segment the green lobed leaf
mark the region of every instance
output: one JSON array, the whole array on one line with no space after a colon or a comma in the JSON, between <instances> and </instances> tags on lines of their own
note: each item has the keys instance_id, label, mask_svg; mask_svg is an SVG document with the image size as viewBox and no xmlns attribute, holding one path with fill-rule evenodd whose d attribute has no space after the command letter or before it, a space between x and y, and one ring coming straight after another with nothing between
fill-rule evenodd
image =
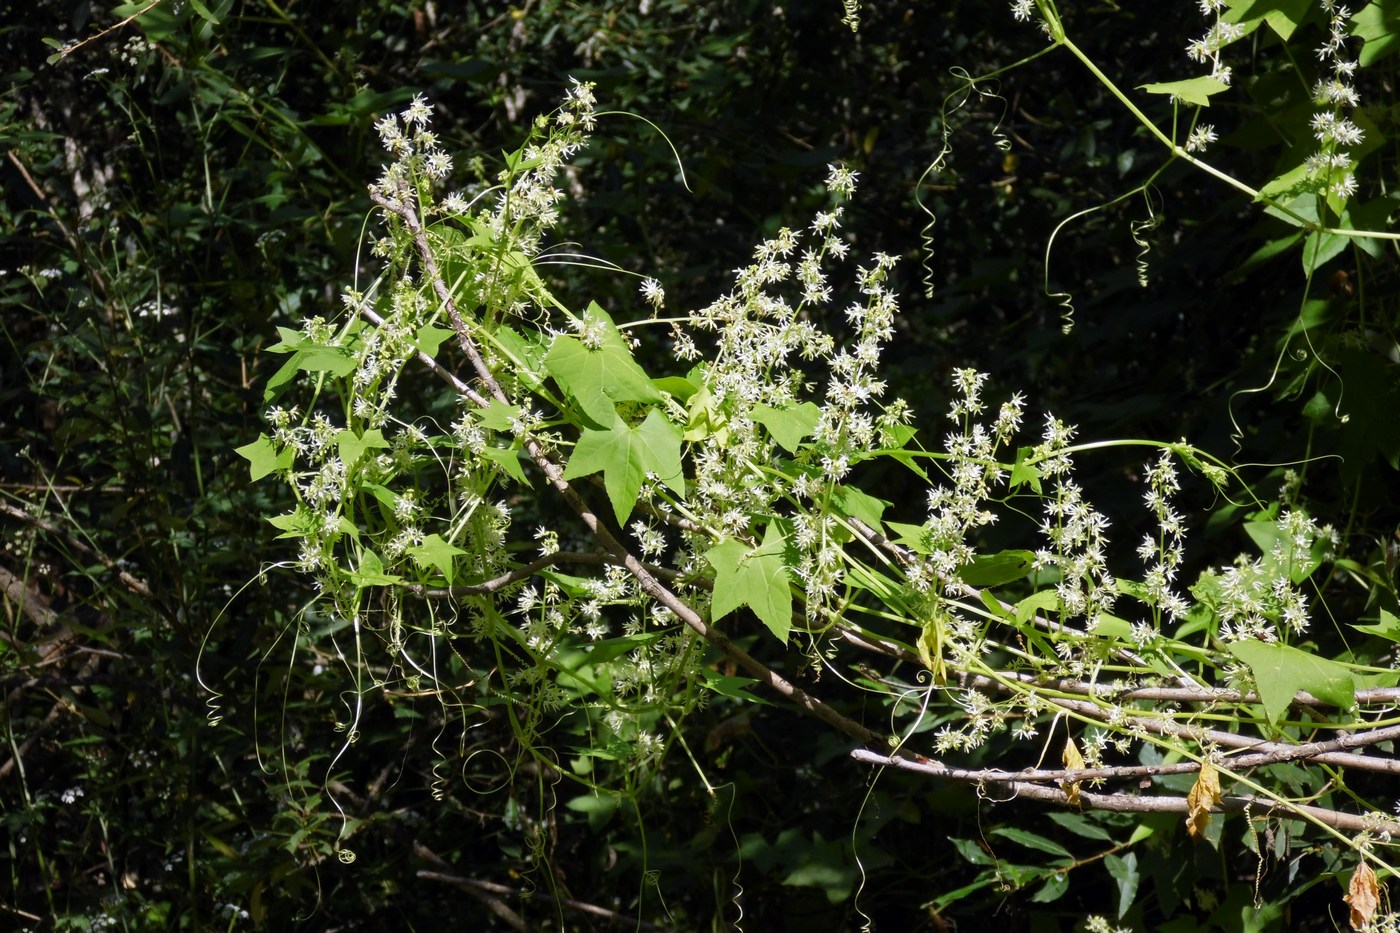
<instances>
[{"instance_id":1,"label":"green lobed leaf","mask_svg":"<svg viewBox=\"0 0 1400 933\"><path fill-rule=\"evenodd\" d=\"M1312 0L1227 0L1229 11L1225 18L1246 28L1246 32L1251 31L1261 19L1283 40L1288 40L1315 4Z\"/></svg>"},{"instance_id":2,"label":"green lobed leaf","mask_svg":"<svg viewBox=\"0 0 1400 933\"><path fill-rule=\"evenodd\" d=\"M1400 46L1400 8L1393 3L1368 3L1352 16L1352 35L1364 40L1358 59L1361 68L1366 69L1376 62L1394 53Z\"/></svg>"},{"instance_id":3,"label":"green lobed leaf","mask_svg":"<svg viewBox=\"0 0 1400 933\"><path fill-rule=\"evenodd\" d=\"M589 643L586 657L589 664L601 664L653 643L663 637L661 632L650 632L633 635L619 636Z\"/></svg>"},{"instance_id":4,"label":"green lobed leaf","mask_svg":"<svg viewBox=\"0 0 1400 933\"><path fill-rule=\"evenodd\" d=\"M934 552L929 543L930 531L926 526L891 521L886 523L887 528L895 535L894 542L926 556Z\"/></svg>"},{"instance_id":5,"label":"green lobed leaf","mask_svg":"<svg viewBox=\"0 0 1400 933\"><path fill-rule=\"evenodd\" d=\"M295 450L289 446L279 451L274 441L265 434L260 436L254 441L234 450L250 462L250 481L256 481L270 473L291 469L294 462Z\"/></svg>"},{"instance_id":6,"label":"green lobed leaf","mask_svg":"<svg viewBox=\"0 0 1400 933\"><path fill-rule=\"evenodd\" d=\"M486 447L482 452L482 456L500 465L508 475L524 486L531 485L525 472L519 449L509 448Z\"/></svg>"},{"instance_id":7,"label":"green lobed leaf","mask_svg":"<svg viewBox=\"0 0 1400 933\"><path fill-rule=\"evenodd\" d=\"M1354 624L1352 627L1360 631L1377 636L1395 642L1400 642L1400 619L1382 607L1379 611L1379 623L1374 625Z\"/></svg>"},{"instance_id":8,"label":"green lobed leaf","mask_svg":"<svg viewBox=\"0 0 1400 933\"><path fill-rule=\"evenodd\" d=\"M683 402L687 401L698 391L699 387L687 378L678 376L659 377L651 381L661 391Z\"/></svg>"},{"instance_id":9,"label":"green lobed leaf","mask_svg":"<svg viewBox=\"0 0 1400 933\"><path fill-rule=\"evenodd\" d=\"M741 606L747 605L779 640L786 645L792 622L792 598L788 568L784 560L786 540L776 522L769 522L762 545L754 549L731 537L712 547L704 556L716 571L711 608L712 621L720 619Z\"/></svg>"},{"instance_id":10,"label":"green lobed leaf","mask_svg":"<svg viewBox=\"0 0 1400 933\"><path fill-rule=\"evenodd\" d=\"M523 414L520 405L513 405L499 399L492 399L485 408L477 409L474 413L483 426L491 430L501 432L509 432L513 423Z\"/></svg>"},{"instance_id":11,"label":"green lobed leaf","mask_svg":"<svg viewBox=\"0 0 1400 933\"><path fill-rule=\"evenodd\" d=\"M353 468L367 449L388 449L391 443L385 439L380 429L373 428L365 431L363 435L357 435L351 430L343 429L334 437L339 457L347 469Z\"/></svg>"},{"instance_id":12,"label":"green lobed leaf","mask_svg":"<svg viewBox=\"0 0 1400 933\"><path fill-rule=\"evenodd\" d=\"M1354 702L1355 681L1352 670L1344 665L1289 646L1263 643L1253 638L1230 643L1227 647L1230 653L1248 666L1253 673L1260 698L1270 722L1277 723L1298 693L1304 691L1341 709L1348 709Z\"/></svg>"},{"instance_id":13,"label":"green lobed leaf","mask_svg":"<svg viewBox=\"0 0 1400 933\"><path fill-rule=\"evenodd\" d=\"M976 555L971 562L958 569L957 575L964 583L976 587L992 587L1022 579L1030 573L1035 559L1034 553L1026 550L1010 549L989 555Z\"/></svg>"},{"instance_id":14,"label":"green lobed leaf","mask_svg":"<svg viewBox=\"0 0 1400 933\"><path fill-rule=\"evenodd\" d=\"M804 402L798 405L786 408L777 408L761 404L753 406L751 415L754 421L764 426L778 444L791 453L796 453L803 439L812 433L820 419L820 409L814 403Z\"/></svg>"},{"instance_id":15,"label":"green lobed leaf","mask_svg":"<svg viewBox=\"0 0 1400 933\"><path fill-rule=\"evenodd\" d=\"M384 586L402 582L402 577L386 573L382 561L374 551L365 548L362 553L358 569L349 575L348 579L356 585L361 587Z\"/></svg>"},{"instance_id":16,"label":"green lobed leaf","mask_svg":"<svg viewBox=\"0 0 1400 933\"><path fill-rule=\"evenodd\" d=\"M857 519L875 531L879 531L881 527L881 517L884 510L890 503L884 500L878 499L853 486L840 485L835 487L832 494L832 502L845 516Z\"/></svg>"},{"instance_id":17,"label":"green lobed leaf","mask_svg":"<svg viewBox=\"0 0 1400 933\"><path fill-rule=\"evenodd\" d=\"M422 544L405 548L407 552L423 570L434 566L441 574L449 585L453 582L455 574L455 558L468 552L445 541L440 535L434 533L426 536Z\"/></svg>"},{"instance_id":18,"label":"green lobed leaf","mask_svg":"<svg viewBox=\"0 0 1400 933\"><path fill-rule=\"evenodd\" d=\"M543 385L542 369L545 353L545 349L539 338L533 335L527 338L506 325L500 325L492 337L503 352L508 356L516 374L520 379L523 385L533 391L538 391Z\"/></svg>"},{"instance_id":19,"label":"green lobed leaf","mask_svg":"<svg viewBox=\"0 0 1400 933\"><path fill-rule=\"evenodd\" d=\"M1059 597L1055 590L1047 589L1035 593L1019 601L1016 606L1015 617L1018 624L1024 624L1028 622L1039 612L1046 612L1058 609L1059 605Z\"/></svg>"},{"instance_id":20,"label":"green lobed leaf","mask_svg":"<svg viewBox=\"0 0 1400 933\"><path fill-rule=\"evenodd\" d=\"M687 400L688 419L683 437L687 441L692 443L716 434L723 447L727 430L724 418L707 386L702 384Z\"/></svg>"},{"instance_id":21,"label":"green lobed leaf","mask_svg":"<svg viewBox=\"0 0 1400 933\"><path fill-rule=\"evenodd\" d=\"M1033 454L1033 447L1022 447L1017 450L1009 481L1009 488L1013 491L1023 485L1029 485L1036 494L1041 492L1040 478L1041 474L1037 468L1025 462Z\"/></svg>"},{"instance_id":22,"label":"green lobed leaf","mask_svg":"<svg viewBox=\"0 0 1400 933\"><path fill-rule=\"evenodd\" d=\"M706 668L700 672L704 681L703 686L721 695L748 703L754 703L772 706L771 702L749 692L746 688L759 682L753 678L723 675L716 671Z\"/></svg>"},{"instance_id":23,"label":"green lobed leaf","mask_svg":"<svg viewBox=\"0 0 1400 933\"><path fill-rule=\"evenodd\" d=\"M565 391L578 405L588 420L600 427L610 426L616 418L614 404L619 401L662 402L663 396L633 357L626 343L607 314L595 303L590 303L587 317L603 321L604 326L601 344L597 349L589 349L578 339L569 335L556 336L544 361L548 371Z\"/></svg>"},{"instance_id":24,"label":"green lobed leaf","mask_svg":"<svg viewBox=\"0 0 1400 933\"><path fill-rule=\"evenodd\" d=\"M1210 105L1209 97L1226 90L1229 86L1214 78L1206 76L1179 81L1141 85L1139 89L1149 93L1170 95L1186 103L1204 107Z\"/></svg>"},{"instance_id":25,"label":"green lobed leaf","mask_svg":"<svg viewBox=\"0 0 1400 933\"><path fill-rule=\"evenodd\" d=\"M418 350L431 357L435 357L442 343L455 333L450 329L428 325L424 325L416 331L412 343Z\"/></svg>"},{"instance_id":26,"label":"green lobed leaf","mask_svg":"<svg viewBox=\"0 0 1400 933\"><path fill-rule=\"evenodd\" d=\"M573 479L601 471L604 475L604 484L619 524L623 525L634 507L647 474L652 473L664 484L682 496L685 488L680 452L682 438L679 430L662 416L658 410L653 409L639 427L635 428L616 418L608 430L584 429L566 466L564 479Z\"/></svg>"}]
</instances>

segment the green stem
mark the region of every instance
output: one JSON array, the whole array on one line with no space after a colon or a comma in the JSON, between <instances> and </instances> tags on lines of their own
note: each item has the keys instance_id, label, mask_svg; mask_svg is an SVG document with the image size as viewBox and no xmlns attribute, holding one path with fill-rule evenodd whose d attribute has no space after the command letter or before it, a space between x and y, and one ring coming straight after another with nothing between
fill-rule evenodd
<instances>
[{"instance_id":1,"label":"green stem","mask_svg":"<svg viewBox=\"0 0 1400 933\"><path fill-rule=\"evenodd\" d=\"M1319 224L1304 217L1270 197L1192 155L1170 138L1145 115L1121 89L1099 69L1095 63L1071 40L1061 33L1056 41L1078 59L1121 104L1154 136L1169 150L1174 158L1179 158L1245 194L1255 201L1261 202L1281 213L1301 227L1309 231L1347 237L1400 240L1400 233L1384 231L1372 231L1336 228Z\"/></svg>"}]
</instances>

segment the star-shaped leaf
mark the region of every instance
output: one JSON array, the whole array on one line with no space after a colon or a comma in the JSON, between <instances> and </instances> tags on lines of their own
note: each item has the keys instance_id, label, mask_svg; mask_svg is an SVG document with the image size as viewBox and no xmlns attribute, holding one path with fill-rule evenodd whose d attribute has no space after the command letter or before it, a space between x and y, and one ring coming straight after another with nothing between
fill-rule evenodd
<instances>
[{"instance_id":1,"label":"star-shaped leaf","mask_svg":"<svg viewBox=\"0 0 1400 933\"><path fill-rule=\"evenodd\" d=\"M546 367L568 396L572 397L589 421L602 428L612 425L616 417L614 403L619 401L662 402L663 397L646 373L635 361L626 343L604 310L592 302L586 317L604 322L600 346L592 350L574 336L560 335L555 338L545 361Z\"/></svg>"},{"instance_id":2,"label":"star-shaped leaf","mask_svg":"<svg viewBox=\"0 0 1400 933\"><path fill-rule=\"evenodd\" d=\"M447 542L439 535L435 533L427 536L421 545L411 546L405 550L420 567L426 570L431 567L436 567L449 585L454 581L455 557L468 552Z\"/></svg>"},{"instance_id":3,"label":"star-shaped leaf","mask_svg":"<svg viewBox=\"0 0 1400 933\"><path fill-rule=\"evenodd\" d=\"M264 434L259 436L255 441L235 449L237 453L249 461L250 469L250 480L255 481L270 473L281 470L289 470L293 465L296 450L289 446L279 449L273 439Z\"/></svg>"},{"instance_id":4,"label":"star-shaped leaf","mask_svg":"<svg viewBox=\"0 0 1400 933\"><path fill-rule=\"evenodd\" d=\"M1289 646L1263 643L1252 638L1228 644L1228 651L1251 668L1261 701L1270 722L1277 722L1301 690L1344 710L1352 706L1356 684L1351 669L1344 665Z\"/></svg>"},{"instance_id":5,"label":"star-shaped leaf","mask_svg":"<svg viewBox=\"0 0 1400 933\"><path fill-rule=\"evenodd\" d=\"M796 453L803 438L811 434L820 420L821 412L817 406L809 401L789 408L776 408L761 404L753 406L751 417L765 427L778 444L791 453Z\"/></svg>"},{"instance_id":6,"label":"star-shaped leaf","mask_svg":"<svg viewBox=\"0 0 1400 933\"><path fill-rule=\"evenodd\" d=\"M786 542L777 522L769 522L762 546L752 548L735 539L724 540L706 553L706 559L716 571L711 609L711 619L717 620L746 604L781 642L786 643L791 626L792 598L788 568L783 558Z\"/></svg>"},{"instance_id":7,"label":"star-shaped leaf","mask_svg":"<svg viewBox=\"0 0 1400 933\"><path fill-rule=\"evenodd\" d=\"M1189 104L1201 106L1210 106L1209 96L1228 90L1229 86L1215 78L1204 76L1196 78L1171 82L1141 85L1139 89L1152 93L1169 95Z\"/></svg>"},{"instance_id":8,"label":"star-shaped leaf","mask_svg":"<svg viewBox=\"0 0 1400 933\"><path fill-rule=\"evenodd\" d=\"M681 432L654 408L640 426L633 428L617 417L607 430L584 429L566 466L564 479L572 479L603 471L605 485L619 525L624 525L636 502L647 473L653 473L665 485L683 496L685 489L680 454Z\"/></svg>"}]
</instances>

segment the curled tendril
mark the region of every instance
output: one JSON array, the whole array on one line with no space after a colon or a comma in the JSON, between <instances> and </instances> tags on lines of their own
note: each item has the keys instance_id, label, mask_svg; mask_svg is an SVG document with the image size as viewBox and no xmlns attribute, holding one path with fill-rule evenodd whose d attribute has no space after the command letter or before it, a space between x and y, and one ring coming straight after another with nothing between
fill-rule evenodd
<instances>
[{"instance_id":1,"label":"curled tendril","mask_svg":"<svg viewBox=\"0 0 1400 933\"><path fill-rule=\"evenodd\" d=\"M993 99L1001 103L1001 112L992 129L993 144L998 151L1006 154L1011 148L1011 140L1001 128L1005 118L1007 107L1006 100L995 89L994 81L988 90L978 86L988 79L973 76L961 67L954 67L949 72L962 83L943 99L939 120L941 124L940 149L916 182L914 194L916 204L930 219L919 231L921 243L921 281L925 300L933 296L935 277L932 261L934 250L933 228L937 225L937 216L924 201L919 191L929 177L942 171L947 158L951 152L952 116L967 105L974 94L981 100Z\"/></svg>"},{"instance_id":2,"label":"curled tendril","mask_svg":"<svg viewBox=\"0 0 1400 933\"><path fill-rule=\"evenodd\" d=\"M216 727L222 722L223 716L221 711L222 707L219 701L223 695L216 692L211 691L212 696L204 702L208 710L206 716L207 724L211 727Z\"/></svg>"},{"instance_id":3,"label":"curled tendril","mask_svg":"<svg viewBox=\"0 0 1400 933\"><path fill-rule=\"evenodd\" d=\"M1061 309L1061 333L1068 336L1074 328L1076 310L1074 306L1072 294L1066 291L1050 291L1048 283L1048 269L1047 272L1046 297L1058 303Z\"/></svg>"},{"instance_id":4,"label":"curled tendril","mask_svg":"<svg viewBox=\"0 0 1400 933\"><path fill-rule=\"evenodd\" d=\"M1134 242L1140 248L1136 258L1137 279L1140 287L1145 288L1149 285L1149 266L1147 257L1151 249L1151 242L1145 235L1159 228L1163 218L1154 209L1155 195L1150 187L1143 190L1144 200L1148 215L1146 219L1134 221L1130 224L1130 233Z\"/></svg>"},{"instance_id":5,"label":"curled tendril","mask_svg":"<svg viewBox=\"0 0 1400 933\"><path fill-rule=\"evenodd\" d=\"M356 860L357 856L353 850L346 848L342 848L337 853L337 857L340 862L347 865L352 863Z\"/></svg>"},{"instance_id":6,"label":"curled tendril","mask_svg":"<svg viewBox=\"0 0 1400 933\"><path fill-rule=\"evenodd\" d=\"M476 749L465 755L461 768L463 784L474 793L483 796L493 793L505 786L514 779L514 769L508 759L503 754L493 749L482 748ZM485 755L496 757L505 767L506 777L494 786L490 786L489 782L474 778L466 772L474 757ZM479 782L480 786L475 786L474 781Z\"/></svg>"}]
</instances>

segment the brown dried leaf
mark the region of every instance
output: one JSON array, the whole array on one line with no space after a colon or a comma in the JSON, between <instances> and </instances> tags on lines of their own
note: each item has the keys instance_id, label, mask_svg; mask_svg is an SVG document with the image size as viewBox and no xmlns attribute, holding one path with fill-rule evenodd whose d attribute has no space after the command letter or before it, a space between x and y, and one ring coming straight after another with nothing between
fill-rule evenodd
<instances>
[{"instance_id":1,"label":"brown dried leaf","mask_svg":"<svg viewBox=\"0 0 1400 933\"><path fill-rule=\"evenodd\" d=\"M1062 755L1062 761L1065 768L1069 770L1085 769L1085 762L1072 737L1068 736ZM1080 791L1080 782L1076 781L1061 782L1062 789L1066 792L1069 804L1076 806L1081 806Z\"/></svg>"},{"instance_id":2,"label":"brown dried leaf","mask_svg":"<svg viewBox=\"0 0 1400 933\"><path fill-rule=\"evenodd\" d=\"M1379 905L1380 888L1376 876L1364 859L1359 864L1350 881L1348 894L1343 899L1350 907L1350 925L1353 930L1362 930L1368 928Z\"/></svg>"},{"instance_id":3,"label":"brown dried leaf","mask_svg":"<svg viewBox=\"0 0 1400 933\"><path fill-rule=\"evenodd\" d=\"M1222 793L1217 771L1209 760L1203 760L1198 777L1187 797L1188 809L1187 820L1188 833L1191 838L1200 838L1210 821L1210 809L1221 801Z\"/></svg>"}]
</instances>

